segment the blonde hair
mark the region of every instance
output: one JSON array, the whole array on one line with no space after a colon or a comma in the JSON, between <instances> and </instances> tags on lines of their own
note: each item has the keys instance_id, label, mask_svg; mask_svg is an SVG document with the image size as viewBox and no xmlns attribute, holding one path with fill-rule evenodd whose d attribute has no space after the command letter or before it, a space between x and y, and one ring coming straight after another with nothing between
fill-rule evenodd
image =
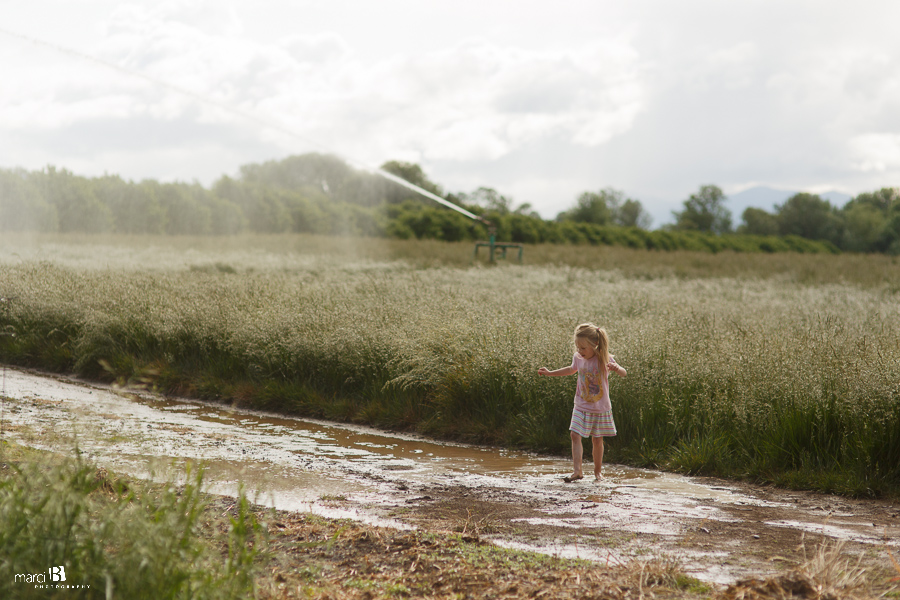
<instances>
[{"instance_id":1,"label":"blonde hair","mask_svg":"<svg viewBox=\"0 0 900 600\"><path fill-rule=\"evenodd\" d=\"M607 371L607 364L610 360L608 335L604 329L596 326L592 323L584 323L577 326L574 333L573 341L576 345L577 351L577 341L579 338L587 341L594 350L598 357L599 365L603 371Z\"/></svg>"}]
</instances>

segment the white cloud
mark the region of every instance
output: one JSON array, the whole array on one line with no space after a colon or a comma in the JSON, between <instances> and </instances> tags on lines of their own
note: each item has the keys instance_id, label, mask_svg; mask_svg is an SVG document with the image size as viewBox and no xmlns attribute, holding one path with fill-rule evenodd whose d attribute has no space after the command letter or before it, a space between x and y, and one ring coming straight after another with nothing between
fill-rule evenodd
<instances>
[{"instance_id":1,"label":"white cloud","mask_svg":"<svg viewBox=\"0 0 900 600\"><path fill-rule=\"evenodd\" d=\"M749 41L739 41L722 47L700 44L686 57L678 57L678 67L672 69L669 74L670 84L682 85L706 92L712 92L716 90L735 90L751 88L756 82L760 72L764 67L765 56L757 43Z\"/></svg>"},{"instance_id":2,"label":"white cloud","mask_svg":"<svg viewBox=\"0 0 900 600\"><path fill-rule=\"evenodd\" d=\"M900 170L900 133L868 133L853 137L850 141L850 148L856 160L854 167L864 172L883 172L889 170Z\"/></svg>"},{"instance_id":3,"label":"white cloud","mask_svg":"<svg viewBox=\"0 0 900 600\"><path fill-rule=\"evenodd\" d=\"M351 48L343 38L334 32L325 32L320 34L304 35L294 34L277 41L278 45L286 49L299 65L304 65L308 68L312 69L339 64L343 61L348 59L352 53Z\"/></svg>"},{"instance_id":4,"label":"white cloud","mask_svg":"<svg viewBox=\"0 0 900 600\"><path fill-rule=\"evenodd\" d=\"M327 106L316 105L315 98L305 104L306 111L288 117L293 128L303 128L312 113L316 124L313 134L323 139L357 137L397 155L414 151L431 160L495 160L519 145L561 134L582 145L597 145L628 129L642 106L641 84L633 69L634 57L621 58L589 46L568 53L548 54L501 47L485 42L469 41L449 49L366 64L358 58L346 58L336 69L313 72L304 85L314 84L332 100ZM277 100L286 104L303 96L300 89ZM584 66L600 64L602 68Z\"/></svg>"},{"instance_id":5,"label":"white cloud","mask_svg":"<svg viewBox=\"0 0 900 600\"><path fill-rule=\"evenodd\" d=\"M64 52L0 36L4 57L4 86L0 88L0 166L82 165L88 174L120 171L128 177L195 177L206 183L240 165L324 148L373 166L391 158L420 162L434 179L455 192L487 184L552 216L569 206L579 191L613 186L667 213L704 182L735 190L748 182L788 189L809 189L826 184L857 191L897 184L900 113L900 39L893 34L900 4L875 1L858 5L765 0L749 3L670 2L657 0L638 5L573 1L566 16L546 3L487 0L462 10L448 4L390 0L375 4L348 1L250 4L243 0L87 1L52 5L69 26L32 27L48 9L24 4L4 26L47 39L234 108L228 110ZM256 123L235 113L258 116Z\"/></svg>"},{"instance_id":6,"label":"white cloud","mask_svg":"<svg viewBox=\"0 0 900 600\"><path fill-rule=\"evenodd\" d=\"M285 125L291 132L340 149L365 146L362 157L416 155L421 159L495 160L519 145L560 134L575 143L592 147L628 130L643 104L637 52L621 43L586 43L563 51L545 52L498 45L482 40L467 40L452 47L378 59L363 56L336 32L296 35L263 43L236 36L237 27L207 27L219 13L206 2L192 2L186 8L172 1L153 8L133 4L120 6L108 18L105 37L95 46L98 57L110 64ZM61 126L91 119L122 119L145 116L170 121L197 109L197 99L99 67L59 73L45 90L41 101L9 106L6 124ZM207 122L235 122L236 116L201 104L200 119ZM44 84L38 84L22 95L32 99Z\"/></svg>"}]
</instances>

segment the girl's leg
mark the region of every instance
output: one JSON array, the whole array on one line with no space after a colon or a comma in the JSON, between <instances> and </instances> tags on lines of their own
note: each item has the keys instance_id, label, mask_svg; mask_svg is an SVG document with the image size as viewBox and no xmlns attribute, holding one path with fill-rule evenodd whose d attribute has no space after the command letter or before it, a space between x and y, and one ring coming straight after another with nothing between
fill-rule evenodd
<instances>
[{"instance_id":1,"label":"girl's leg","mask_svg":"<svg viewBox=\"0 0 900 600\"><path fill-rule=\"evenodd\" d=\"M578 479L583 477L582 468L583 451L582 438L579 434L570 430L572 448L573 470L573 474L572 478Z\"/></svg>"},{"instance_id":2,"label":"girl's leg","mask_svg":"<svg viewBox=\"0 0 900 600\"><path fill-rule=\"evenodd\" d=\"M592 437L592 442L594 466L594 473L597 480L602 479L602 473L601 475L604 450L604 444L603 437L599 436L595 437Z\"/></svg>"}]
</instances>

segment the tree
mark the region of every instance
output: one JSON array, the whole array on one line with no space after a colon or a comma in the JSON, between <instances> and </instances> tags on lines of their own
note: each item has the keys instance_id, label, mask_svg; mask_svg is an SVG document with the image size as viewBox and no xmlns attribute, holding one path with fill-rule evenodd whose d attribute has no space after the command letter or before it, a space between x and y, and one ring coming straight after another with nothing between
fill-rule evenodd
<instances>
[{"instance_id":1,"label":"tree","mask_svg":"<svg viewBox=\"0 0 900 600\"><path fill-rule=\"evenodd\" d=\"M155 196L165 210L168 217L166 224L166 233L172 235L207 235L212 233L212 210L206 201L205 190L197 184L196 186L180 183L166 183L162 184L155 181L151 181Z\"/></svg>"},{"instance_id":2,"label":"tree","mask_svg":"<svg viewBox=\"0 0 900 600\"><path fill-rule=\"evenodd\" d=\"M886 214L874 205L869 203L856 203L842 211L844 226L842 249L856 252L869 252L874 250L888 221Z\"/></svg>"},{"instance_id":3,"label":"tree","mask_svg":"<svg viewBox=\"0 0 900 600\"><path fill-rule=\"evenodd\" d=\"M626 227L648 228L652 222L652 218L644 209L640 201L625 196L624 192L608 187L596 192L586 191L579 196L574 207L557 215L557 221L572 221L602 225L616 225Z\"/></svg>"},{"instance_id":4,"label":"tree","mask_svg":"<svg viewBox=\"0 0 900 600\"><path fill-rule=\"evenodd\" d=\"M768 236L773 236L778 234L778 221L775 215L759 208L751 207L747 207L742 214L742 219L743 223L738 229L738 233L753 235Z\"/></svg>"},{"instance_id":5,"label":"tree","mask_svg":"<svg viewBox=\"0 0 900 600\"><path fill-rule=\"evenodd\" d=\"M887 216L892 207L900 205L900 188L883 188L877 191L861 193L851 200L844 206L844 210L862 204L869 205L879 210L886 216Z\"/></svg>"},{"instance_id":6,"label":"tree","mask_svg":"<svg viewBox=\"0 0 900 600\"><path fill-rule=\"evenodd\" d=\"M154 189L151 185L136 184L122 180L120 176L105 176L91 181L97 198L112 212L115 232L133 234L160 234L164 232L168 218L166 212L155 196Z\"/></svg>"},{"instance_id":7,"label":"tree","mask_svg":"<svg viewBox=\"0 0 900 600\"><path fill-rule=\"evenodd\" d=\"M876 250L893 255L900 255L900 204L894 204L876 245Z\"/></svg>"},{"instance_id":8,"label":"tree","mask_svg":"<svg viewBox=\"0 0 900 600\"><path fill-rule=\"evenodd\" d=\"M51 205L42 195L38 186L28 172L20 169L9 171L0 169L0 231L30 231L53 232L58 230L58 216L55 206Z\"/></svg>"},{"instance_id":9,"label":"tree","mask_svg":"<svg viewBox=\"0 0 900 600\"><path fill-rule=\"evenodd\" d=\"M891 245L893 221L893 214L900 209L900 188L883 188L877 191L861 193L847 203L839 212L844 224L843 239L843 247L848 250L861 252L884 251Z\"/></svg>"},{"instance_id":10,"label":"tree","mask_svg":"<svg viewBox=\"0 0 900 600\"><path fill-rule=\"evenodd\" d=\"M615 191L606 189L596 192L585 191L577 198L575 206L558 217L558 220L567 220L584 223L591 223L601 225L608 225L612 220L612 213L607 201L614 197Z\"/></svg>"},{"instance_id":11,"label":"tree","mask_svg":"<svg viewBox=\"0 0 900 600\"><path fill-rule=\"evenodd\" d=\"M76 176L65 169L58 171L50 165L45 172L40 174L41 184L40 189L49 203L56 207L60 232L106 233L112 230L114 225L112 211L98 199L89 181L85 178Z\"/></svg>"},{"instance_id":12,"label":"tree","mask_svg":"<svg viewBox=\"0 0 900 600\"><path fill-rule=\"evenodd\" d=\"M487 210L494 212L502 216L509 214L512 209L513 201L511 198L504 196L492 188L482 186L469 194L460 194L461 200L468 204L472 204L483 207Z\"/></svg>"},{"instance_id":13,"label":"tree","mask_svg":"<svg viewBox=\"0 0 900 600\"><path fill-rule=\"evenodd\" d=\"M676 221L673 228L677 230L689 230L721 234L730 232L732 227L732 219L730 211L724 207L726 197L720 187L713 185L702 185L696 194L692 194L683 204L684 208L681 212L673 211Z\"/></svg>"},{"instance_id":14,"label":"tree","mask_svg":"<svg viewBox=\"0 0 900 600\"><path fill-rule=\"evenodd\" d=\"M842 229L841 220L835 209L828 200L823 199L817 195L806 193L798 193L791 197L782 205L775 206L780 235L794 235L813 240L827 240L837 245L841 245Z\"/></svg>"},{"instance_id":15,"label":"tree","mask_svg":"<svg viewBox=\"0 0 900 600\"><path fill-rule=\"evenodd\" d=\"M527 216L534 219L539 219L541 218L539 213L533 209L533 204L525 202L527 203L520 204L514 211L514 214Z\"/></svg>"},{"instance_id":16,"label":"tree","mask_svg":"<svg viewBox=\"0 0 900 600\"><path fill-rule=\"evenodd\" d=\"M376 206L382 204L388 196L388 191L399 186L377 175L355 169L337 156L315 153L310 153L289 157L280 161L270 161L260 164L243 165L240 169L240 181L268 187L275 187L300 192L306 195L322 192L336 202L348 202L365 206Z\"/></svg>"},{"instance_id":17,"label":"tree","mask_svg":"<svg viewBox=\"0 0 900 600\"><path fill-rule=\"evenodd\" d=\"M598 192L585 191L578 196L576 200L576 204L568 210L560 213L557 217L557 221L571 221L604 225L608 224L611 220L611 212L607 203L608 195L607 190L602 190Z\"/></svg>"},{"instance_id":18,"label":"tree","mask_svg":"<svg viewBox=\"0 0 900 600\"><path fill-rule=\"evenodd\" d=\"M640 201L628 198L617 208L612 210L614 224L626 227L636 227L640 229L648 229L652 223L652 217L646 211Z\"/></svg>"},{"instance_id":19,"label":"tree","mask_svg":"<svg viewBox=\"0 0 900 600\"><path fill-rule=\"evenodd\" d=\"M240 207L235 203L223 198L220 198L213 193L209 193L208 204L211 210L211 233L218 235L233 235L243 232L247 227L247 221Z\"/></svg>"},{"instance_id":20,"label":"tree","mask_svg":"<svg viewBox=\"0 0 900 600\"><path fill-rule=\"evenodd\" d=\"M396 161L388 161L381 166L381 169L401 178L436 195L443 196L443 192L439 186L428 179L419 164ZM408 196L411 191L404 188L405 195Z\"/></svg>"}]
</instances>

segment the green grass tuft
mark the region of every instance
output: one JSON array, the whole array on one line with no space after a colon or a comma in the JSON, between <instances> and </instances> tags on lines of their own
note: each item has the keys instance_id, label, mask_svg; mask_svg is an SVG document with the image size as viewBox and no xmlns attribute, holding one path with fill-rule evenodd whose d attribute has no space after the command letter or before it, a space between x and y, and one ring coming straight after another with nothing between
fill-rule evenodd
<instances>
[{"instance_id":1,"label":"green grass tuft","mask_svg":"<svg viewBox=\"0 0 900 600\"><path fill-rule=\"evenodd\" d=\"M0 568L7 575L0 579L0 597L25 599L50 597L85 598L108 597L142 599L175 598L220 599L253 597L253 564L262 532L243 496L228 519L210 522L202 492L202 472L185 472L186 484L153 485L116 479L77 456L70 458L18 453L5 446L0 458ZM15 575L42 574L49 586L48 568L64 566L66 590L46 589L16 579ZM213 528L210 536L197 535L205 528ZM217 540L212 546L205 540L211 538Z\"/></svg>"}]
</instances>

